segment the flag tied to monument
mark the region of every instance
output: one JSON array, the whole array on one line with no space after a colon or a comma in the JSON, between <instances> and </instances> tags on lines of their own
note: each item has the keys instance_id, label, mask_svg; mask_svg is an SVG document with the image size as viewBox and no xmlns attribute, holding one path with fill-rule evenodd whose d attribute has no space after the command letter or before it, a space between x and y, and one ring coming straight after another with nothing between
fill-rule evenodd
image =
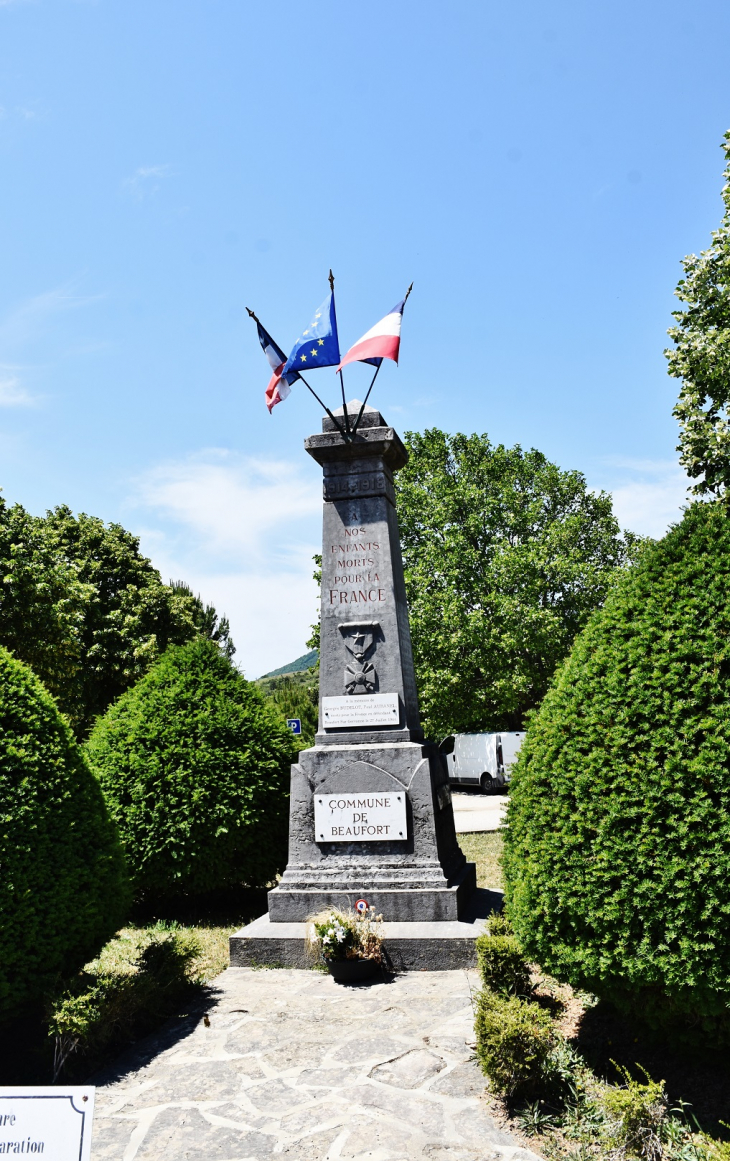
<instances>
[{"instance_id":1,"label":"flag tied to monument","mask_svg":"<svg viewBox=\"0 0 730 1161\"><path fill-rule=\"evenodd\" d=\"M403 312L406 299L404 298L383 318L357 341L348 351L339 364L337 371L352 361L361 361L378 367L384 357L398 363L400 338Z\"/></svg>"},{"instance_id":2,"label":"flag tied to monument","mask_svg":"<svg viewBox=\"0 0 730 1161\"><path fill-rule=\"evenodd\" d=\"M287 398L290 393L291 384L300 377L295 371L290 371L285 376L284 372L286 357L279 347L260 323L256 320L260 344L271 366L273 373L265 392L266 405L270 413L275 405Z\"/></svg>"},{"instance_id":3,"label":"flag tied to monument","mask_svg":"<svg viewBox=\"0 0 730 1161\"><path fill-rule=\"evenodd\" d=\"M332 292L317 311L312 321L296 342L283 369L283 376L293 371L303 372L308 369L333 366L339 363L340 357L334 299Z\"/></svg>"}]
</instances>

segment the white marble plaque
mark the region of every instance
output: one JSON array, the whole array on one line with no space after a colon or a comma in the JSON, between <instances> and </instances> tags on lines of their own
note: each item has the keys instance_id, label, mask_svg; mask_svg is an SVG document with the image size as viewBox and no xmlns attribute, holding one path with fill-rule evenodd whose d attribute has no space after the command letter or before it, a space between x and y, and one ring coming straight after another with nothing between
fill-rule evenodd
<instances>
[{"instance_id":1,"label":"white marble plaque","mask_svg":"<svg viewBox=\"0 0 730 1161\"><path fill-rule=\"evenodd\" d=\"M349 791L341 794L314 795L315 821L315 841L320 842L338 842L403 840L407 838L406 808L406 794L404 790L396 792Z\"/></svg>"},{"instance_id":2,"label":"white marble plaque","mask_svg":"<svg viewBox=\"0 0 730 1161\"><path fill-rule=\"evenodd\" d=\"M0 1154L17 1153L42 1155L45 1161L89 1161L95 1089L90 1086L66 1086L61 1084L53 1087L0 1087Z\"/></svg>"},{"instance_id":3,"label":"white marble plaque","mask_svg":"<svg viewBox=\"0 0 730 1161\"><path fill-rule=\"evenodd\" d=\"M399 694L368 694L334 697L322 697L323 726L325 729L343 727L374 727L386 725L399 725L400 719Z\"/></svg>"}]
</instances>

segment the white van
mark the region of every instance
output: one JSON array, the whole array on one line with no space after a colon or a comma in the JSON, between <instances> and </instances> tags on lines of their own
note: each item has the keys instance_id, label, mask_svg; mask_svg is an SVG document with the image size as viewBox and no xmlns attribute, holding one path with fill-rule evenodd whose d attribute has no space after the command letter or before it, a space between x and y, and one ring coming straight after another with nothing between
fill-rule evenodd
<instances>
[{"instance_id":1,"label":"white van","mask_svg":"<svg viewBox=\"0 0 730 1161\"><path fill-rule=\"evenodd\" d=\"M524 731L514 732L460 734L448 736L441 744L439 748L446 766L450 785L479 787L484 794L509 783L513 766L525 735Z\"/></svg>"}]
</instances>

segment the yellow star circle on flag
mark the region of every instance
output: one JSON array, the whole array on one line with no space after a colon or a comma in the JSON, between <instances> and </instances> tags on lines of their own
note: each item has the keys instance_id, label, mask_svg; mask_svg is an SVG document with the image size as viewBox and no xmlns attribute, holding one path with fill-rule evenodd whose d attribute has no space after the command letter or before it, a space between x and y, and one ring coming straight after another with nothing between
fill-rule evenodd
<instances>
[{"instance_id":1,"label":"yellow star circle on flag","mask_svg":"<svg viewBox=\"0 0 730 1161\"><path fill-rule=\"evenodd\" d=\"M313 356L315 356L317 352L316 353L316 348L314 349L312 349L310 353Z\"/></svg>"},{"instance_id":2,"label":"yellow star circle on flag","mask_svg":"<svg viewBox=\"0 0 730 1161\"><path fill-rule=\"evenodd\" d=\"M304 361L306 361L306 355L302 354L301 356L301 360Z\"/></svg>"},{"instance_id":3,"label":"yellow star circle on flag","mask_svg":"<svg viewBox=\"0 0 730 1161\"><path fill-rule=\"evenodd\" d=\"M324 345L324 340L320 339L319 341L318 339L318 345L320 346Z\"/></svg>"}]
</instances>

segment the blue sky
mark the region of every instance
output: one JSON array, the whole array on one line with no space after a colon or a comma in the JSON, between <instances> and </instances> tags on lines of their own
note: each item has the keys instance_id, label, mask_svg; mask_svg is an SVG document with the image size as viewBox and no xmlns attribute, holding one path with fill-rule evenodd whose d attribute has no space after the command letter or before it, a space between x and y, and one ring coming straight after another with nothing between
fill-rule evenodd
<instances>
[{"instance_id":1,"label":"blue sky","mask_svg":"<svg viewBox=\"0 0 730 1161\"><path fill-rule=\"evenodd\" d=\"M564 3L419 2L303 5L289 0L0 0L0 485L6 498L37 512L61 502L132 528L164 576L184 577L230 616L240 664L251 677L300 655L317 605L310 560L320 536L320 471L302 450L302 439L320 424L312 398L298 390L270 416L262 403L268 370L244 307L251 306L286 350L326 295L328 267L335 271L341 345L346 349L415 283L404 320L401 367L384 366L372 400L401 431L426 427L487 432L494 441L533 447L612 492L623 524L657 536L678 513L684 493L671 410L678 385L667 377L663 353L682 255L705 248L721 217L722 132L730 126L730 6L717 0ZM346 371L347 396L363 396L368 368ZM328 400L336 401L335 375L323 369L311 377Z\"/></svg>"}]
</instances>

